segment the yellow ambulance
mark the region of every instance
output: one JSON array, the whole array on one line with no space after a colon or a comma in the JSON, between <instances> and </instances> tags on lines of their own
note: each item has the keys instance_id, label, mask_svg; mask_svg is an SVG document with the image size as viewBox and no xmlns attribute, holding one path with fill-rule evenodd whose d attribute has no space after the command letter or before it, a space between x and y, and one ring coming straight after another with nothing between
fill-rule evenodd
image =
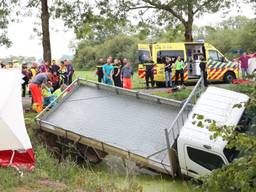
<instances>
[{"instance_id":1,"label":"yellow ambulance","mask_svg":"<svg viewBox=\"0 0 256 192\"><path fill-rule=\"evenodd\" d=\"M165 43L143 44L138 44L138 60L139 58L138 74L140 78L145 78L145 66L142 64L146 62L148 57L151 57L155 64L155 70L154 79L157 85L161 85L165 80L165 76L164 61L165 57L170 57L174 63L178 56L181 56L182 60L186 63L186 67L184 70L184 80L185 82L191 79L196 79L200 77L200 69L199 65L201 56L205 56L203 57L206 58L208 66L208 80L210 81L221 80L227 83L231 83L234 79L238 78L239 69L238 65L227 60L220 51L216 49L213 45L203 42L182 42L178 43ZM173 68L172 78L175 79L175 68Z\"/></svg>"}]
</instances>

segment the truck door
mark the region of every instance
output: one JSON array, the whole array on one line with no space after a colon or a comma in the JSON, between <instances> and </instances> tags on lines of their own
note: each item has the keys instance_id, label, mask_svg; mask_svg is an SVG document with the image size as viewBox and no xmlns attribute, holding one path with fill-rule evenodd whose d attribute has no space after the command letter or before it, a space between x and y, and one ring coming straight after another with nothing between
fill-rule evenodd
<instances>
[{"instance_id":1,"label":"truck door","mask_svg":"<svg viewBox=\"0 0 256 192\"><path fill-rule=\"evenodd\" d=\"M216 50L208 50L208 55L207 53L208 59L208 79L211 80L223 80L232 82L232 80L236 78L236 73L235 75L234 70L232 62L230 62L222 55Z\"/></svg>"},{"instance_id":2,"label":"truck door","mask_svg":"<svg viewBox=\"0 0 256 192\"><path fill-rule=\"evenodd\" d=\"M196 177L208 174L214 169L222 167L225 163L225 162L224 158L220 155L218 154L205 149L201 149L191 146L187 146L189 145L183 147L185 147L184 151L185 153L185 160L187 172L187 175L191 177Z\"/></svg>"}]
</instances>

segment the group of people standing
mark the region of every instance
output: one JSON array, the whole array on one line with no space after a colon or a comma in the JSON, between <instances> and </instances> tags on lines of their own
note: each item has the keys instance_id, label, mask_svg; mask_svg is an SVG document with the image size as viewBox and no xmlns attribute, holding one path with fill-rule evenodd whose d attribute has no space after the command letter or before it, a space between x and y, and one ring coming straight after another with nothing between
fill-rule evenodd
<instances>
[{"instance_id":1,"label":"group of people standing","mask_svg":"<svg viewBox=\"0 0 256 192\"><path fill-rule=\"evenodd\" d=\"M166 87L173 87L178 85L179 84L178 82L180 78L180 85L184 87L185 87L184 82L184 70L187 66L182 59L181 56L177 56L177 58L175 58L165 57L165 83ZM202 56L201 55L200 61L199 68L200 66L201 73L203 77L204 81L204 86L208 87L207 76L207 62L206 62L204 57ZM175 81L173 86L172 79L172 75L173 67L175 70Z\"/></svg>"},{"instance_id":2,"label":"group of people standing","mask_svg":"<svg viewBox=\"0 0 256 192\"><path fill-rule=\"evenodd\" d=\"M95 67L97 68L96 73L98 77L98 82L101 82L109 85L113 85L118 87L122 87L127 89L131 89L132 87L132 82L133 70L127 58L121 59L115 59L113 60L112 56L109 56L106 61L102 58L100 58L97 66Z\"/></svg>"},{"instance_id":3,"label":"group of people standing","mask_svg":"<svg viewBox=\"0 0 256 192\"><path fill-rule=\"evenodd\" d=\"M60 62L60 64L57 64L55 59L51 62L42 62L39 66L37 63L33 63L29 68L27 64L22 64L22 72L24 81L22 85L22 96L25 97L26 93L26 88L28 84L29 90L32 96L32 103L33 101L32 109L37 112L42 111L44 105L50 104L54 97L62 91L68 85L72 84L72 78L74 73L74 69L70 61L66 60Z\"/></svg>"}]
</instances>

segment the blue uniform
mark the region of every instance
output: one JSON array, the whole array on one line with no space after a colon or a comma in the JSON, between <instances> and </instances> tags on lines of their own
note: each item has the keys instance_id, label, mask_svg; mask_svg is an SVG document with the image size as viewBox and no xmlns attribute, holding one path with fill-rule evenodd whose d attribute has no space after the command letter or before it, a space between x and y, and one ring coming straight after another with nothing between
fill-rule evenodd
<instances>
[{"instance_id":1,"label":"blue uniform","mask_svg":"<svg viewBox=\"0 0 256 192\"><path fill-rule=\"evenodd\" d=\"M104 83L109 85L113 85L112 76L114 68L110 63L110 65L106 64L103 65L103 70L104 74L103 81Z\"/></svg>"}]
</instances>

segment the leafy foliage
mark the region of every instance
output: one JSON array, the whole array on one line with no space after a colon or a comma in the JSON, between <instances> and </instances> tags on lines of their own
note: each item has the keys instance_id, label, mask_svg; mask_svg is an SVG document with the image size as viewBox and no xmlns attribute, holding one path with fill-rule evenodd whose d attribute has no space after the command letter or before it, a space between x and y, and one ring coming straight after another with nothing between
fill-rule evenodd
<instances>
[{"instance_id":1,"label":"leafy foliage","mask_svg":"<svg viewBox=\"0 0 256 192\"><path fill-rule=\"evenodd\" d=\"M152 23L162 26L162 25L169 26L167 25L178 23L183 25L185 30L184 35L186 41L193 41L192 32L192 27L194 18L206 12L214 13L220 10L220 9L230 7L232 3L236 2L236 0L227 0L223 1L217 0L195 0L191 1L183 0L162 1L146 0L135 0L137 1L129 0L122 1L118 0L111 0L113 1L105 0L100 0L100 9L107 10L107 13L115 12L125 19L130 19L128 13L134 11L138 13L136 19L148 22L154 22ZM106 5L113 5L108 7L108 9L105 9ZM145 15L151 15L148 17L144 18Z\"/></svg>"},{"instance_id":2,"label":"leafy foliage","mask_svg":"<svg viewBox=\"0 0 256 192\"><path fill-rule=\"evenodd\" d=\"M102 57L105 58L111 55L114 58L128 58L132 66L135 66L136 61L137 45L138 39L131 37L123 35L119 35L105 41L100 44L92 43L94 42L82 41L79 45L75 55L74 62L75 66L79 69L95 67L98 61L98 59Z\"/></svg>"},{"instance_id":3,"label":"leafy foliage","mask_svg":"<svg viewBox=\"0 0 256 192\"><path fill-rule=\"evenodd\" d=\"M55 18L61 18L64 22L66 26L70 28L74 28L74 30L78 39L84 39L89 41L100 42L126 31L127 32L127 22L123 17L121 18L115 11L111 12L107 11L110 5L103 3L96 3L92 1L85 1L73 0L69 1L61 0L55 0L52 8L52 12ZM99 6L103 7L102 9L98 10Z\"/></svg>"},{"instance_id":4,"label":"leafy foliage","mask_svg":"<svg viewBox=\"0 0 256 192\"><path fill-rule=\"evenodd\" d=\"M15 12L17 16L20 13L15 11L14 11L14 7L18 5L19 4L19 0L11 0L5 1L7 0L1 0L0 3L0 46L5 45L8 47L12 46L11 45L11 42L7 35L7 31L9 23L15 20L13 19L12 15L12 11L13 12Z\"/></svg>"},{"instance_id":5,"label":"leafy foliage","mask_svg":"<svg viewBox=\"0 0 256 192\"><path fill-rule=\"evenodd\" d=\"M37 60L36 59L35 57L31 57L17 56L8 56L10 57L2 58L0 59L3 63L7 63L15 60L19 63L31 63Z\"/></svg>"},{"instance_id":6,"label":"leafy foliage","mask_svg":"<svg viewBox=\"0 0 256 192\"><path fill-rule=\"evenodd\" d=\"M217 47L220 51L226 55L230 56L237 57L237 55L232 54L232 51L240 50L241 49L248 52L252 52L256 50L256 41L255 43L256 35L256 23L255 19L249 19L245 17L239 16L235 17L232 17L219 23L216 27L208 26L201 27L195 29L196 38L203 38L208 42L212 44Z\"/></svg>"}]
</instances>

